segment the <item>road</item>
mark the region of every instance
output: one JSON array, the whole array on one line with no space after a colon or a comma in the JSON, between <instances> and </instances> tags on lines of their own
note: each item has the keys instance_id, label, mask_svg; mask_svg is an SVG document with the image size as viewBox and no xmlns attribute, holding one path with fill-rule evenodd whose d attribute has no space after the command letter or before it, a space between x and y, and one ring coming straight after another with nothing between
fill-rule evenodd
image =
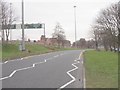
<instances>
[{"instance_id":1,"label":"road","mask_svg":"<svg viewBox=\"0 0 120 90\"><path fill-rule=\"evenodd\" d=\"M59 88L83 88L84 86L84 82L83 65L82 52L81 50L72 50L68 51L63 51L48 53L47 54L31 56L15 60L9 61L10 62L5 62L1 64L0 65L2 65L2 75L0 78L0 82L2 82L2 88Z\"/></svg>"}]
</instances>

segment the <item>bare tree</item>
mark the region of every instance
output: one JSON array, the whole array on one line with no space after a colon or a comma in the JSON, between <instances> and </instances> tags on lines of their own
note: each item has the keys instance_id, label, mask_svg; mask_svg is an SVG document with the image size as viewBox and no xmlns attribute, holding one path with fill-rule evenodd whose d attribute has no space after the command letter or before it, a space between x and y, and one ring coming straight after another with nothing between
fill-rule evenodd
<instances>
[{"instance_id":1,"label":"bare tree","mask_svg":"<svg viewBox=\"0 0 120 90\"><path fill-rule=\"evenodd\" d=\"M101 12L98 18L96 19L95 23L96 24L92 26L96 28L93 28L93 31L95 36L99 35L99 40L103 42L102 43L105 49L106 50L110 49L112 52L112 49L113 47L115 52L117 47L118 48L119 48L118 43L118 38L117 40L118 36L118 31L119 33L118 28L118 20L119 22L118 17L118 3L116 4L114 4L110 6L110 7L103 10ZM98 31L97 32L97 33L94 32ZM94 38L96 39L96 37ZM96 41L98 40L94 40Z\"/></svg>"},{"instance_id":2,"label":"bare tree","mask_svg":"<svg viewBox=\"0 0 120 90\"><path fill-rule=\"evenodd\" d=\"M118 50L120 53L120 2L119 0L118 4L117 8L118 7L117 9L118 13L117 18L117 22L118 34Z\"/></svg>"},{"instance_id":3,"label":"bare tree","mask_svg":"<svg viewBox=\"0 0 120 90\"><path fill-rule=\"evenodd\" d=\"M55 27L54 32L52 35L52 37L57 39L59 47L60 47L60 42L63 46L64 45L65 35L65 34L64 30L60 24L61 23L57 23Z\"/></svg>"},{"instance_id":4,"label":"bare tree","mask_svg":"<svg viewBox=\"0 0 120 90\"><path fill-rule=\"evenodd\" d=\"M1 7L1 11L2 25L2 39L4 42L5 38L5 34L6 36L6 41L10 40L8 39L9 37L11 26L13 23L13 22L17 20L17 19L13 13L12 6L12 4L10 3L4 2L6 1L1 1L0 3Z\"/></svg>"}]
</instances>

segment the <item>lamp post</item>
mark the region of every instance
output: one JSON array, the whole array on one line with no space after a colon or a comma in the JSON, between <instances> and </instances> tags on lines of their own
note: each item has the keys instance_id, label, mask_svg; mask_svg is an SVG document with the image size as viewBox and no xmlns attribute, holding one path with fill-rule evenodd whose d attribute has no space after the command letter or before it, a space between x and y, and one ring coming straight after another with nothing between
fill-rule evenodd
<instances>
[{"instance_id":1,"label":"lamp post","mask_svg":"<svg viewBox=\"0 0 120 90\"><path fill-rule=\"evenodd\" d=\"M24 32L24 1L22 0L22 51L25 51L25 45Z\"/></svg>"},{"instance_id":2,"label":"lamp post","mask_svg":"<svg viewBox=\"0 0 120 90\"><path fill-rule=\"evenodd\" d=\"M76 43L77 36L76 35L76 6L74 6L74 14L75 26L75 48L77 46Z\"/></svg>"}]
</instances>

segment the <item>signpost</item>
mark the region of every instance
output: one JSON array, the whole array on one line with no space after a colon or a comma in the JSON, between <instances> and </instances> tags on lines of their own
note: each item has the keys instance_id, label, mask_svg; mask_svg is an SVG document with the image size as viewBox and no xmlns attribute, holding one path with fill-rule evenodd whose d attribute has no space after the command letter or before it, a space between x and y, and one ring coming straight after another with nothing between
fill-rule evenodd
<instances>
[{"instance_id":1,"label":"signpost","mask_svg":"<svg viewBox=\"0 0 120 90\"><path fill-rule=\"evenodd\" d=\"M19 50L21 51L25 51L25 46L24 35L23 31L24 33L23 26L22 24L11 24L13 25L0 25L1 26L2 26L2 30L7 29L22 29L22 42L19 43ZM41 23L33 23L35 24L31 23L33 24L24 24L24 29L34 29L43 28L44 30L44 37L45 35L45 24L43 23L39 24Z\"/></svg>"}]
</instances>

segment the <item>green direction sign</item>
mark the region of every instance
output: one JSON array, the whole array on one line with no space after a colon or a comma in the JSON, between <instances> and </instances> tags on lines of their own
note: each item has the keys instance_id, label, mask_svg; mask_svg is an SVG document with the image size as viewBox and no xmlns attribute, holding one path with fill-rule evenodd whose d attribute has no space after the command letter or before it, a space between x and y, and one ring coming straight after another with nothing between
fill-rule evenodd
<instances>
[{"instance_id":1,"label":"green direction sign","mask_svg":"<svg viewBox=\"0 0 120 90\"><path fill-rule=\"evenodd\" d=\"M24 29L30 29L43 28L43 24L38 23L36 24L24 24ZM21 29L22 28L22 24L14 24L10 25L2 25L2 29Z\"/></svg>"},{"instance_id":2,"label":"green direction sign","mask_svg":"<svg viewBox=\"0 0 120 90\"><path fill-rule=\"evenodd\" d=\"M10 29L16 29L16 24L12 25L11 25Z\"/></svg>"},{"instance_id":3,"label":"green direction sign","mask_svg":"<svg viewBox=\"0 0 120 90\"><path fill-rule=\"evenodd\" d=\"M42 28L42 24L25 24L24 27L26 29L31 29L38 28Z\"/></svg>"},{"instance_id":4,"label":"green direction sign","mask_svg":"<svg viewBox=\"0 0 120 90\"><path fill-rule=\"evenodd\" d=\"M16 29L16 24L12 24L14 25L2 25L2 29Z\"/></svg>"}]
</instances>

